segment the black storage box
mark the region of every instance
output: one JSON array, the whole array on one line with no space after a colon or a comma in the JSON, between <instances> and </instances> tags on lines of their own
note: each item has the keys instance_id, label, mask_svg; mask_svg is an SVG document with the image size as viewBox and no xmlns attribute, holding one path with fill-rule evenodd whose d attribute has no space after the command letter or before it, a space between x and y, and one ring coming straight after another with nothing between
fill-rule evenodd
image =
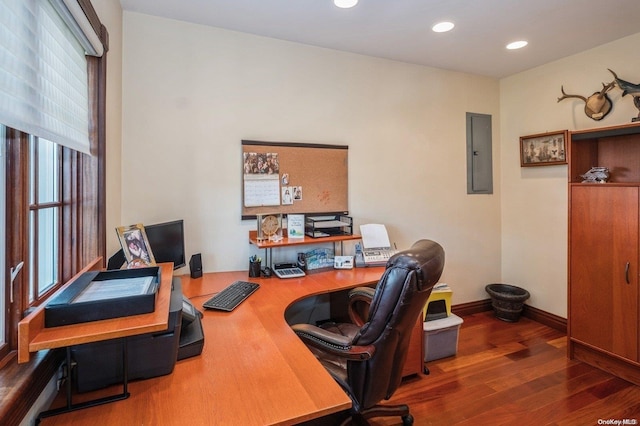
<instances>
[{"instance_id":1,"label":"black storage box","mask_svg":"<svg viewBox=\"0 0 640 426\"><path fill-rule=\"evenodd\" d=\"M181 329L183 299L180 278L174 277L172 283L172 288L169 312L169 325L166 331L127 337L128 361L128 380L144 379L169 374L173 371L177 358ZM73 378L77 392L86 392L123 382L123 339L114 339L106 341L91 343L71 347L72 358L75 363Z\"/></svg>"},{"instance_id":2,"label":"black storage box","mask_svg":"<svg viewBox=\"0 0 640 426\"><path fill-rule=\"evenodd\" d=\"M155 301L160 282L160 267L149 267L136 269L98 272L94 271L84 273L74 281L64 290L45 305L45 327L52 327L140 314L153 312L155 308Z\"/></svg>"}]
</instances>

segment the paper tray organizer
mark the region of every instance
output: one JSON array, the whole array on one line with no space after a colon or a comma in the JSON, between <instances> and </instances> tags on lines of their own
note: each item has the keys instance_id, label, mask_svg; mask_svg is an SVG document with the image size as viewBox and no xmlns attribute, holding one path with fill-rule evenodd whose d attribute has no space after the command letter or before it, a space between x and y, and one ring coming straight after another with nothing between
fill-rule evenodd
<instances>
[{"instance_id":1,"label":"paper tray organizer","mask_svg":"<svg viewBox=\"0 0 640 426\"><path fill-rule=\"evenodd\" d=\"M353 220L350 216L338 215L325 215L321 216L305 216L305 235L316 238L337 235L353 235Z\"/></svg>"}]
</instances>

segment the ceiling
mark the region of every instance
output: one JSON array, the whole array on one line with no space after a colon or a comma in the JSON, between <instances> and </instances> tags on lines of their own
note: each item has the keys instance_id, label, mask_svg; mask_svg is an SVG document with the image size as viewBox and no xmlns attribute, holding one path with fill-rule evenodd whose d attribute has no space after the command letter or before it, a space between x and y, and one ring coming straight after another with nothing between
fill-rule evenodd
<instances>
[{"instance_id":1,"label":"ceiling","mask_svg":"<svg viewBox=\"0 0 640 426\"><path fill-rule=\"evenodd\" d=\"M640 32L640 0L362 0L352 9L338 9L331 0L120 0L124 10L131 11L316 46L410 63L501 78ZM450 20L457 26L449 33L434 33L430 27L441 20ZM526 39L530 44L517 52L504 49L507 42Z\"/></svg>"}]
</instances>

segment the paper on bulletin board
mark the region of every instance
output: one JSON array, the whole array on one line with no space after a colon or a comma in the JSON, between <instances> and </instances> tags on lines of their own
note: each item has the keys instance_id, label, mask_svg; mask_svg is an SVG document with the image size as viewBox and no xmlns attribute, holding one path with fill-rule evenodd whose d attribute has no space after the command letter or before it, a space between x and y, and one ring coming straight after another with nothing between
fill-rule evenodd
<instances>
[{"instance_id":1,"label":"paper on bulletin board","mask_svg":"<svg viewBox=\"0 0 640 426\"><path fill-rule=\"evenodd\" d=\"M247 207L272 206L276 206L280 205L280 188L278 175L244 175L244 206Z\"/></svg>"}]
</instances>

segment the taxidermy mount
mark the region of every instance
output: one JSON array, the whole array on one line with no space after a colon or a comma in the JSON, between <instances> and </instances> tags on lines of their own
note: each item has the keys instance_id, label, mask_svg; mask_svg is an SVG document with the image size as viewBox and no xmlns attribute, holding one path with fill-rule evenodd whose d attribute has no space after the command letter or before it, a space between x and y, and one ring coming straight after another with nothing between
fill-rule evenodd
<instances>
[{"instance_id":1,"label":"taxidermy mount","mask_svg":"<svg viewBox=\"0 0 640 426\"><path fill-rule=\"evenodd\" d=\"M612 103L610 99L607 95L607 92L615 86L615 81L605 85L603 82L603 89L599 92L594 92L591 96L587 97L579 95L566 94L562 85L561 87L562 97L558 98L558 102L564 99L571 98L577 98L582 100L585 102L584 113L590 118L597 121L602 120L610 111L612 107Z\"/></svg>"},{"instance_id":2,"label":"taxidermy mount","mask_svg":"<svg viewBox=\"0 0 640 426\"><path fill-rule=\"evenodd\" d=\"M640 84L634 84L619 78L618 77L615 72L610 69L609 70L613 75L615 79L614 81L623 92L622 97L628 94L632 95L634 104L639 111L639 115L631 120L634 121L640 121Z\"/></svg>"}]
</instances>

